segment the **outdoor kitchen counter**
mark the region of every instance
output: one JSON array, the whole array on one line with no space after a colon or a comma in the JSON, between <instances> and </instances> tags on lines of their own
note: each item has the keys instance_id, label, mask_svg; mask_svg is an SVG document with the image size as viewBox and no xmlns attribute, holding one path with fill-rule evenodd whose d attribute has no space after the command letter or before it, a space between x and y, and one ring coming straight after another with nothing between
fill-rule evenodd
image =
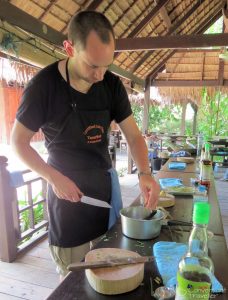
<instances>
[{"instance_id":1,"label":"outdoor kitchen counter","mask_svg":"<svg viewBox=\"0 0 228 300\"><path fill-rule=\"evenodd\" d=\"M52 300L60 299L63 300L104 300L112 299L125 300L150 300L155 298L151 296L151 291L150 280L159 275L157 269L155 262L145 264L144 280L142 284L134 291L123 294L110 296L97 293L89 284L85 276L85 271L71 272L67 276L52 293L47 299ZM120 219L117 223L111 230L110 229L102 240L97 244L95 248L119 248L126 249L137 252L141 255L152 255L153 245L159 241L163 241L188 242L190 227L176 227L172 226L162 228L160 235L156 239L143 241L138 241L127 237L122 234ZM227 288L228 282L228 254L222 226L221 218L214 185L212 181L209 196L209 201L212 205L212 210L209 228L215 235L209 242L209 252L215 266L215 274L218 280L223 284L224 288ZM169 210L175 220L191 221L192 212L192 196L177 196L175 206L169 209ZM185 185L190 185L190 178L195 176L195 173L172 172L172 177L182 178ZM224 294L214 295L216 300L228 300L228 294L226 290ZM160 178L170 177L171 173L161 171L156 174L157 179ZM138 200L132 205L138 205Z\"/></svg>"}]
</instances>

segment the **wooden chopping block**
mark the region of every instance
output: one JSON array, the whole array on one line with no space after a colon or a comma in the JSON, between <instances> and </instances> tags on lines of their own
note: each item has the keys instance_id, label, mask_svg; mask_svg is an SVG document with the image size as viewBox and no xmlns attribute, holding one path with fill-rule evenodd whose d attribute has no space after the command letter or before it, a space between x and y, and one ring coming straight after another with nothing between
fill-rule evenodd
<instances>
[{"instance_id":1,"label":"wooden chopping block","mask_svg":"<svg viewBox=\"0 0 228 300\"><path fill-rule=\"evenodd\" d=\"M175 205L175 196L167 193L163 191L161 191L159 197L158 205L156 206L166 207L170 207Z\"/></svg>"},{"instance_id":2,"label":"wooden chopping block","mask_svg":"<svg viewBox=\"0 0 228 300\"><path fill-rule=\"evenodd\" d=\"M182 162L189 163L193 163L194 162L194 158L192 157L177 157L177 161Z\"/></svg>"},{"instance_id":3,"label":"wooden chopping block","mask_svg":"<svg viewBox=\"0 0 228 300\"><path fill-rule=\"evenodd\" d=\"M87 269L85 272L87 278L92 288L96 291L102 294L111 295L119 294L128 292L133 290L138 287L141 283L143 279L144 275L144 263L128 265L108 268L91 269ZM85 262L91 262L104 260L113 258L128 257L136 257L140 256L138 253L124 249L114 248L100 248L88 252L85 257Z\"/></svg>"}]
</instances>

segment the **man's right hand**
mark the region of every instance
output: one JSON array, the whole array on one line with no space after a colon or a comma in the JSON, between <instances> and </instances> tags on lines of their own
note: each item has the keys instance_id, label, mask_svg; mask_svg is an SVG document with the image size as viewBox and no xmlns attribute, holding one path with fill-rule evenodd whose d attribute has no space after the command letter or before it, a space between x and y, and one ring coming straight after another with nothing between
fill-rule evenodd
<instances>
[{"instance_id":1,"label":"man's right hand","mask_svg":"<svg viewBox=\"0 0 228 300\"><path fill-rule=\"evenodd\" d=\"M54 192L58 198L70 201L71 202L76 202L80 201L80 200L83 195L83 194L74 182L70 179L61 173L57 171L55 171L54 174L52 174L50 183Z\"/></svg>"}]
</instances>

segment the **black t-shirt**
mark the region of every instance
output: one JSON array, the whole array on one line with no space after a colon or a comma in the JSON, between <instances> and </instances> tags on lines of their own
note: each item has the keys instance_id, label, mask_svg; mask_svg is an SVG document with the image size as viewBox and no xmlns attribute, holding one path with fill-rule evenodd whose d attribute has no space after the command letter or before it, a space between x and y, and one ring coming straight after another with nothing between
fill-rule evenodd
<instances>
[{"instance_id":1,"label":"black t-shirt","mask_svg":"<svg viewBox=\"0 0 228 300\"><path fill-rule=\"evenodd\" d=\"M111 167L111 163L108 151L108 129L113 119L118 123L122 121L132 113L129 101L124 87L118 77L107 71L104 77L103 81L93 84L87 94L80 93L68 85L58 70L57 62L40 71L29 83L24 91L21 104L17 113L17 120L35 133L41 127L45 137L45 141L49 154L48 163L73 180L84 194L110 203L111 191L111 180L107 170ZM73 247L89 241L105 233L107 229L109 214L109 209L84 204L80 202L74 203L57 198L50 185L48 196L49 220L49 240L50 244L63 247ZM72 110L72 103L76 104L76 110Z\"/></svg>"},{"instance_id":2,"label":"black t-shirt","mask_svg":"<svg viewBox=\"0 0 228 300\"><path fill-rule=\"evenodd\" d=\"M72 162L76 156L80 157L81 153L79 147L72 143L72 137L69 132L59 136L57 140L48 147L60 130L67 117L72 110L71 103L73 99L77 105L77 109L85 119L87 110L93 112L107 110L109 111L110 120L109 125L114 120L119 123L132 114L132 112L126 91L119 77L108 71L106 72L103 80L97 83L93 84L87 94L81 93L70 87L72 97L69 96L69 86L60 73L58 69L58 61L41 70L30 82L23 92L21 105L18 110L16 119L29 129L35 132L41 128L45 136L45 143L51 156L57 161L60 155L65 158L69 155L68 161ZM84 151L80 161L85 160L86 154L92 159L94 153L94 160L93 165L97 166L95 161L102 159L102 157L96 158L96 151ZM110 167L110 159L106 153L101 153L105 162L98 164L104 167ZM88 168L88 164L83 164L81 168ZM66 168L70 167L68 163L64 163ZM106 141L105 147L107 148L108 142Z\"/></svg>"}]
</instances>

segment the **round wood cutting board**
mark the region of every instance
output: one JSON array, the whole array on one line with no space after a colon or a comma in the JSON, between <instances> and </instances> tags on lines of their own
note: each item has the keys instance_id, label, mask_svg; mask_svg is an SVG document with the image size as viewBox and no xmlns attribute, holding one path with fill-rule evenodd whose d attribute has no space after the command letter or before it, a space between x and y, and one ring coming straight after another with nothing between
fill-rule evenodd
<instances>
[{"instance_id":1,"label":"round wood cutting board","mask_svg":"<svg viewBox=\"0 0 228 300\"><path fill-rule=\"evenodd\" d=\"M112 295L119 294L131 291L138 287L142 281L144 276L144 266L143 262L138 264L126 265L122 266L94 269L87 269L85 272L87 278L92 288L98 292L103 294ZM99 249L95 249L87 253L85 257L85 262L91 262L117 258L124 257L137 257L141 256L138 253L124 249L114 248L101 248Z\"/></svg>"}]
</instances>

